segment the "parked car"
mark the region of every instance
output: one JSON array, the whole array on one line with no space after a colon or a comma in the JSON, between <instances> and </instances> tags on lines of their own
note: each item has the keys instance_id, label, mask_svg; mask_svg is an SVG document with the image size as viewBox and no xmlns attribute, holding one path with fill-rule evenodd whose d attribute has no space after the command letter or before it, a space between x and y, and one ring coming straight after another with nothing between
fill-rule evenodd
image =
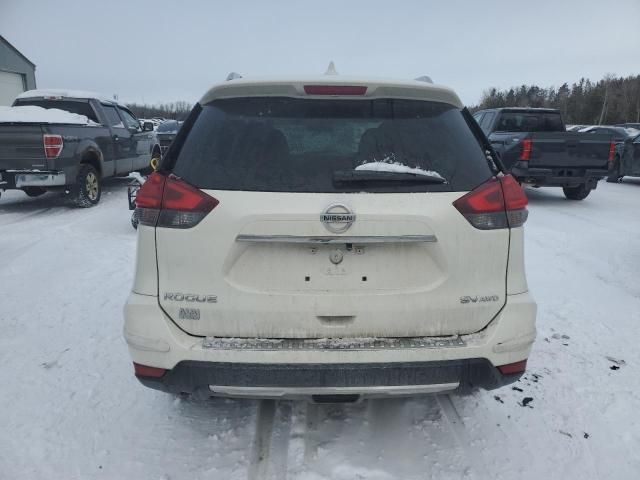
<instances>
[{"instance_id":1,"label":"parked car","mask_svg":"<svg viewBox=\"0 0 640 480\"><path fill-rule=\"evenodd\" d=\"M640 130L640 123L625 123L623 124L619 124L615 126L618 126L628 128L634 128L632 129Z\"/></svg>"},{"instance_id":2,"label":"parked car","mask_svg":"<svg viewBox=\"0 0 640 480\"><path fill-rule=\"evenodd\" d=\"M501 171L490 145L453 90L425 82L358 79L330 75L302 79L232 80L212 87L195 106L158 168L137 192L136 204L139 215L137 267L133 287L124 310L125 334L137 378L146 386L164 391L226 396L303 397L319 401L353 401L364 395L410 395L477 388L493 389L516 380L523 373L535 334L536 304L528 292L523 263L523 225L527 217L527 197L515 179Z\"/></svg>"},{"instance_id":3,"label":"parked car","mask_svg":"<svg viewBox=\"0 0 640 480\"><path fill-rule=\"evenodd\" d=\"M157 136L159 141L163 156L164 154L174 139L183 122L174 120L167 120L159 125L156 131Z\"/></svg>"},{"instance_id":4,"label":"parked car","mask_svg":"<svg viewBox=\"0 0 640 480\"><path fill-rule=\"evenodd\" d=\"M636 135L630 135L618 146L612 170L607 178L607 182L613 183L620 182L624 176L640 177L640 132Z\"/></svg>"},{"instance_id":5,"label":"parked car","mask_svg":"<svg viewBox=\"0 0 640 480\"><path fill-rule=\"evenodd\" d=\"M130 172L148 169L153 156L160 157L160 147L149 122L141 128L137 119L127 108L109 99L85 92L50 90L32 90L18 96L12 107L5 107L0 118L0 189L20 189L30 196L38 196L49 190L64 190L71 194L77 207L89 207L99 203L103 179L117 175L126 175Z\"/></svg>"},{"instance_id":6,"label":"parked car","mask_svg":"<svg viewBox=\"0 0 640 480\"><path fill-rule=\"evenodd\" d=\"M623 176L635 176L638 172L638 168L634 159L634 140L640 135L640 131L632 127L601 125L583 128L579 133L590 134L604 134L611 135L615 145L615 156L611 168L607 177L607 182L612 183L619 182Z\"/></svg>"},{"instance_id":7,"label":"parked car","mask_svg":"<svg viewBox=\"0 0 640 480\"><path fill-rule=\"evenodd\" d=\"M572 200L583 200L596 187L599 180L607 176L613 162L615 145L610 134L598 135L587 139L579 133L566 131L559 111L552 109L524 108L500 108L479 111L473 116L490 140L492 145L501 156L501 160L507 170L519 181L538 187L545 186L561 186L566 197Z\"/></svg>"}]
</instances>

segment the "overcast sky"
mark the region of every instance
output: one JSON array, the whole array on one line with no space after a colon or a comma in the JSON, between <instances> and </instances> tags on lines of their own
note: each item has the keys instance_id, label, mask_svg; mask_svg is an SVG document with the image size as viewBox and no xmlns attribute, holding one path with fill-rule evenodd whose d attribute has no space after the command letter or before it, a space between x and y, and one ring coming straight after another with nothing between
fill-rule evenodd
<instances>
[{"instance_id":1,"label":"overcast sky","mask_svg":"<svg viewBox=\"0 0 640 480\"><path fill-rule=\"evenodd\" d=\"M211 84L222 81L231 70L250 75L323 73L332 59L339 73L407 78L428 74L437 82L454 88L466 104L476 104L485 88L535 83L541 86L558 85L585 77L596 80L608 73L621 75L640 74L640 0L561 0L404 1L400 0L246 1L242 0L208 1L173 0L169 1L54 1L0 0L0 33L37 65L36 76L38 88L73 88L119 95L121 101L155 102L181 100L196 101Z\"/></svg>"}]
</instances>

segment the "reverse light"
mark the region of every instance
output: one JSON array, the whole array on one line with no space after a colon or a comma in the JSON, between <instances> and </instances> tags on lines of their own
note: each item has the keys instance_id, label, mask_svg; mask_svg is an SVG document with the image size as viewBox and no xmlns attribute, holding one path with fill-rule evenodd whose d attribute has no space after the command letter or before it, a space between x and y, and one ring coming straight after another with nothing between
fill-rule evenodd
<instances>
[{"instance_id":1,"label":"reverse light","mask_svg":"<svg viewBox=\"0 0 640 480\"><path fill-rule=\"evenodd\" d=\"M58 157L62 151L64 144L63 139L61 135L53 134L43 134L43 141L45 156L48 159L53 159Z\"/></svg>"},{"instance_id":2,"label":"reverse light","mask_svg":"<svg viewBox=\"0 0 640 480\"><path fill-rule=\"evenodd\" d=\"M184 229L194 227L211 211L219 204L218 200L173 175L167 176L156 172L151 175L138 191L136 199L136 208L140 224L149 226Z\"/></svg>"},{"instance_id":3,"label":"reverse light","mask_svg":"<svg viewBox=\"0 0 640 480\"><path fill-rule=\"evenodd\" d=\"M530 159L531 154L533 145L533 140L531 139L525 139L521 142L522 146L522 150L521 154L519 158L522 161L529 161Z\"/></svg>"},{"instance_id":4,"label":"reverse light","mask_svg":"<svg viewBox=\"0 0 640 480\"><path fill-rule=\"evenodd\" d=\"M154 367L138 364L133 361L135 375L141 377L147 377L160 378L168 371L165 369Z\"/></svg>"},{"instance_id":5,"label":"reverse light","mask_svg":"<svg viewBox=\"0 0 640 480\"><path fill-rule=\"evenodd\" d=\"M305 93L309 95L337 95L352 96L365 95L367 90L367 86L345 85L305 85L304 88Z\"/></svg>"},{"instance_id":6,"label":"reverse light","mask_svg":"<svg viewBox=\"0 0 640 480\"><path fill-rule=\"evenodd\" d=\"M453 202L454 207L476 228L483 230L487 230L507 228L514 228L522 226L526 221L528 214L526 207L528 202L525 192L515 179L510 174L499 177L494 177L460 198Z\"/></svg>"},{"instance_id":7,"label":"reverse light","mask_svg":"<svg viewBox=\"0 0 640 480\"><path fill-rule=\"evenodd\" d=\"M521 361L509 364L503 365L497 367L501 374L506 375L521 373L525 371L527 363L527 359Z\"/></svg>"}]
</instances>

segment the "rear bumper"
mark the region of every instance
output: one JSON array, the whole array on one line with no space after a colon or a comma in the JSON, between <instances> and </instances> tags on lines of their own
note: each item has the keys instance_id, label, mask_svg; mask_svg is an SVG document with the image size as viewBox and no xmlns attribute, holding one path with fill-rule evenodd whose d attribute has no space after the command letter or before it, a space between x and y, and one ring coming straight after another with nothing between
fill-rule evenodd
<instances>
[{"instance_id":1,"label":"rear bumper","mask_svg":"<svg viewBox=\"0 0 640 480\"><path fill-rule=\"evenodd\" d=\"M181 362L159 378L140 376L136 377L146 386L163 391L177 393L196 393L201 392L223 396L273 398L296 398L317 395L348 395L387 396L423 394L472 388L494 389L517 380L522 374L504 375L486 359L467 359L446 361L355 364L246 364L187 361Z\"/></svg>"},{"instance_id":2,"label":"rear bumper","mask_svg":"<svg viewBox=\"0 0 640 480\"><path fill-rule=\"evenodd\" d=\"M212 344L203 338L189 335L178 328L159 307L157 297L132 293L126 303L124 334L133 362L137 364L167 370L159 377L139 376L140 381L149 387L171 392L190 392L203 391L213 395L276 397L341 394L354 394L366 396L429 393L473 387L492 389L516 380L519 375L502 375L496 367L521 361L528 358L536 333L535 326L536 304L527 292L508 296L504 307L485 329L474 334L457 336L460 342L438 342L407 346L391 344L379 348L377 344L370 348L304 349L291 342L290 348L267 348L251 345L251 338L247 342L249 347Z\"/></svg>"},{"instance_id":3,"label":"rear bumper","mask_svg":"<svg viewBox=\"0 0 640 480\"><path fill-rule=\"evenodd\" d=\"M602 168L596 169L573 167L543 168L533 167L529 167L526 162L518 162L511 168L511 173L521 181L525 183L529 183L541 186L550 186L573 187L587 183L591 188L595 188L598 181L608 175L608 169Z\"/></svg>"},{"instance_id":4,"label":"rear bumper","mask_svg":"<svg viewBox=\"0 0 640 480\"><path fill-rule=\"evenodd\" d=\"M66 185L66 176L64 172L60 171L17 170L8 170L4 171L0 171L0 188L9 189L19 189L27 187L56 187Z\"/></svg>"}]
</instances>

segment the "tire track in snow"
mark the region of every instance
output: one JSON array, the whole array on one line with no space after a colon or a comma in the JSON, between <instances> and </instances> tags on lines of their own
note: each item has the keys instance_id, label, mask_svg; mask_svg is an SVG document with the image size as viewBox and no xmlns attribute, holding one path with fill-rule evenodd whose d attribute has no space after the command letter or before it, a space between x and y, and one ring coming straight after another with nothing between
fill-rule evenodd
<instances>
[{"instance_id":1,"label":"tire track in snow","mask_svg":"<svg viewBox=\"0 0 640 480\"><path fill-rule=\"evenodd\" d=\"M270 456L270 449L276 413L276 400L261 400L258 407L255 436L253 441L252 450L248 475L248 480L259 480L267 478Z\"/></svg>"},{"instance_id":2,"label":"tire track in snow","mask_svg":"<svg viewBox=\"0 0 640 480\"><path fill-rule=\"evenodd\" d=\"M477 469L482 472L492 471L485 461L480 450L472 445L471 438L462 418L452 401L451 395L440 394L436 396L436 400L443 414L443 419L447 424L456 442L464 452L464 458L469 460L470 467Z\"/></svg>"}]
</instances>

